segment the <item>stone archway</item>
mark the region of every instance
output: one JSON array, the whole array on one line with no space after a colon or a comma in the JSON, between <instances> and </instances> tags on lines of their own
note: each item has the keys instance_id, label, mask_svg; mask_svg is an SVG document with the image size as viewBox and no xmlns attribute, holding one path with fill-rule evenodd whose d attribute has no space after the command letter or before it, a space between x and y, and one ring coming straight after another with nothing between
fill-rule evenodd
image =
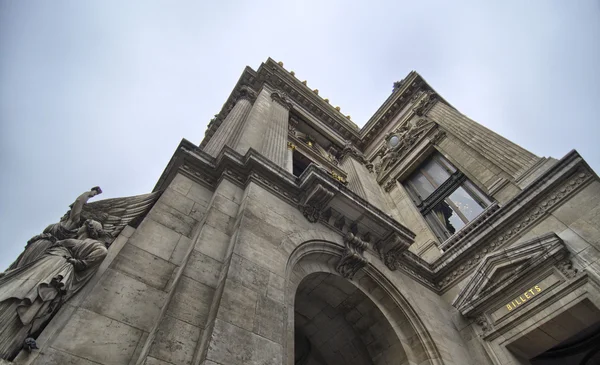
<instances>
[{"instance_id":1,"label":"stone archway","mask_svg":"<svg viewBox=\"0 0 600 365\"><path fill-rule=\"evenodd\" d=\"M370 298L348 280L334 274L321 272L310 274L302 280L297 290L295 301L294 325L295 337L295 365L328 365L341 364L366 365L389 364L407 364L408 360L402 345L390 323Z\"/></svg>"},{"instance_id":2,"label":"stone archway","mask_svg":"<svg viewBox=\"0 0 600 365\"><path fill-rule=\"evenodd\" d=\"M287 336L284 346L288 365L294 365L296 360L295 342L304 347L304 354L308 345L311 349L308 354L316 348L322 347L329 340L332 348L327 348L327 355L320 350L312 352L316 362L303 365L331 364L332 353L341 356L336 363L351 363L344 356L343 347L347 346L347 351L354 351L353 355L345 355L357 364L443 364L441 357L424 325L406 300L384 275L371 265L359 271L351 281L344 279L334 270L343 249L342 237L324 232L314 232L303 232L287 238L282 245L294 248L290 255L286 270L286 302L288 310L285 329ZM315 339L313 326L317 315L327 323L336 320L332 325L338 326L338 331L333 336L339 336L333 341L320 334ZM358 323L357 314L353 310L360 312L363 323ZM300 331L296 337L295 329L296 325ZM327 294L327 289L331 289L334 294ZM354 340L354 350L349 345ZM302 355L303 350L299 349L298 356ZM305 305L312 300L313 305ZM309 355L304 361L311 360ZM325 285L316 291L319 285ZM356 307L362 305L362 311ZM301 239L302 243L294 242Z\"/></svg>"}]
</instances>

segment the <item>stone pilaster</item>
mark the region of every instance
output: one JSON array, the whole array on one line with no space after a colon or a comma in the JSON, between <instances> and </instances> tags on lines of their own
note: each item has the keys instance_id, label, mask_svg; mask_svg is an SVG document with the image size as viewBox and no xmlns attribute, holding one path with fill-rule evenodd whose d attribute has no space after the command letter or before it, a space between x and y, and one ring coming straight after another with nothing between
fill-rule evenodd
<instances>
[{"instance_id":1,"label":"stone pilaster","mask_svg":"<svg viewBox=\"0 0 600 365\"><path fill-rule=\"evenodd\" d=\"M288 153L287 142L288 128L289 112L291 104L284 93L280 91L276 91L271 94L272 102L270 115L268 123L260 152L266 157L282 168L288 168Z\"/></svg>"},{"instance_id":2,"label":"stone pilaster","mask_svg":"<svg viewBox=\"0 0 600 365\"><path fill-rule=\"evenodd\" d=\"M367 162L363 155L354 147L347 145L343 151L340 166L347 174L348 188L380 209L385 210L386 206L384 202L383 193L381 188L376 181L376 175L372 173L365 165Z\"/></svg>"},{"instance_id":3,"label":"stone pilaster","mask_svg":"<svg viewBox=\"0 0 600 365\"><path fill-rule=\"evenodd\" d=\"M246 118L252 107L252 102L256 97L256 93L250 88L245 86L240 89L240 94L236 101L234 106L205 147L204 151L215 157L219 154L222 148L226 145L232 146L234 141L236 140Z\"/></svg>"}]
</instances>

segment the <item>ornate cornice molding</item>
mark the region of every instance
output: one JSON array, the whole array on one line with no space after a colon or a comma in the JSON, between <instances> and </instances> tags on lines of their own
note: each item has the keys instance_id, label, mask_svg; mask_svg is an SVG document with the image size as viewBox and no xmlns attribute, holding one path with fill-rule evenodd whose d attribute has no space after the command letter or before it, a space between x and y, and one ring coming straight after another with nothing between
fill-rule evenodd
<instances>
[{"instance_id":1,"label":"ornate cornice molding","mask_svg":"<svg viewBox=\"0 0 600 365\"><path fill-rule=\"evenodd\" d=\"M289 99L286 93L285 93L280 90L275 90L271 95L271 99L276 102L282 106L286 109L289 110L292 108L292 104Z\"/></svg>"},{"instance_id":2,"label":"ornate cornice molding","mask_svg":"<svg viewBox=\"0 0 600 365\"><path fill-rule=\"evenodd\" d=\"M247 100L251 103L253 103L256 99L257 95L255 91L251 88L245 85L240 88L239 93L235 99L236 104L239 100Z\"/></svg>"}]
</instances>

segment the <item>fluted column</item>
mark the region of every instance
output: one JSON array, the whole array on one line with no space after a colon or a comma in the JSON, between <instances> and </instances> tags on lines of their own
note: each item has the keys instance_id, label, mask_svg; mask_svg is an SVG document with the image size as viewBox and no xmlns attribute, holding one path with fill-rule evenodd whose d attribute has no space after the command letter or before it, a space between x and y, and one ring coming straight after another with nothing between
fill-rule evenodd
<instances>
[{"instance_id":1,"label":"fluted column","mask_svg":"<svg viewBox=\"0 0 600 365\"><path fill-rule=\"evenodd\" d=\"M287 142L287 157L286 170L291 173L293 174L293 153L296 147L292 142Z\"/></svg>"},{"instance_id":2,"label":"fluted column","mask_svg":"<svg viewBox=\"0 0 600 365\"><path fill-rule=\"evenodd\" d=\"M244 122L252 107L252 102L256 97L256 93L250 88L244 85L240 90L240 94L237 99L234 106L205 147L204 151L215 157L219 154L222 148L226 145L233 147L233 144L241 130Z\"/></svg>"},{"instance_id":3,"label":"fluted column","mask_svg":"<svg viewBox=\"0 0 600 365\"><path fill-rule=\"evenodd\" d=\"M276 91L271 94L271 98L273 102L271 106L271 110L265 134L260 152L264 156L282 168L287 168L288 152L287 144L288 128L289 112L291 104L284 93L280 91Z\"/></svg>"}]
</instances>

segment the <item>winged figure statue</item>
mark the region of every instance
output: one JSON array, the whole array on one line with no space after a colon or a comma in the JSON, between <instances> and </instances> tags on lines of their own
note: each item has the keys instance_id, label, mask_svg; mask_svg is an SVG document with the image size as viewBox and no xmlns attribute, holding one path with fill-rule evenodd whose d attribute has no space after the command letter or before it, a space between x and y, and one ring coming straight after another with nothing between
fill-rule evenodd
<instances>
[{"instance_id":1,"label":"winged figure statue","mask_svg":"<svg viewBox=\"0 0 600 365\"><path fill-rule=\"evenodd\" d=\"M24 348L29 351L36 348L35 339L64 303L82 288L91 279L106 256L110 245L126 225L136 226L147 213L159 197L160 192L130 197L109 199L88 203L88 200L102 193L101 187L95 187L80 195L59 222L48 226L42 233L29 240L24 250L17 259L4 273L0 273L0 359L11 360Z\"/></svg>"}]
</instances>

